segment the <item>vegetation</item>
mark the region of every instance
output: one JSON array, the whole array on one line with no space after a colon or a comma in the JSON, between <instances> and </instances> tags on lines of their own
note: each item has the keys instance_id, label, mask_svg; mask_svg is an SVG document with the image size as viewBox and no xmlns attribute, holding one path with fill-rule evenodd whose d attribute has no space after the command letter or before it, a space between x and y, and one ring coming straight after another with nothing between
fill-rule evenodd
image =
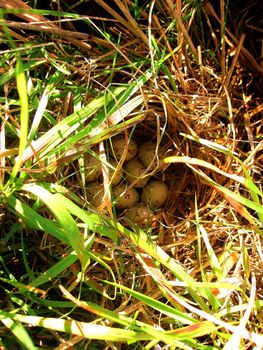
<instances>
[{"instance_id":1,"label":"vegetation","mask_svg":"<svg viewBox=\"0 0 263 350\"><path fill-rule=\"evenodd\" d=\"M44 1L0 0L1 63L0 92L0 232L1 267L0 280L0 349L203 349L261 349L263 345L262 327L263 259L262 245L263 225L262 184L262 70L259 18L263 6L258 2L248 5L244 2L173 1L169 0L143 1ZM141 227L125 219L125 210L117 206L112 191L108 168L118 174L125 158L117 159L114 168L108 162L113 138L118 135L125 136L124 155L131 138L139 145L146 141L156 142L156 154L162 155L162 167L151 171L152 178L167 183L169 191L165 204L155 210L153 223ZM104 165L100 179L103 185L103 197L100 205L94 207L89 199L84 156L88 154L95 156Z\"/></svg>"}]
</instances>

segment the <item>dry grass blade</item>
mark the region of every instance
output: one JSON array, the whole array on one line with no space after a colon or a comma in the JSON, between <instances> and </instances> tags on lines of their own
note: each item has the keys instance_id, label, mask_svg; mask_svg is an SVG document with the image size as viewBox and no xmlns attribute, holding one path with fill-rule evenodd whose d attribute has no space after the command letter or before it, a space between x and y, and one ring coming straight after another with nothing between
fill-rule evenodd
<instances>
[{"instance_id":1,"label":"dry grass blade","mask_svg":"<svg viewBox=\"0 0 263 350\"><path fill-rule=\"evenodd\" d=\"M240 39L237 46L232 63L227 73L225 71L226 77L225 83L224 81L223 84L226 90L227 89L228 89L229 84L231 80L232 74L233 76L234 69L237 63L239 55L245 39L245 35L243 34Z\"/></svg>"},{"instance_id":2,"label":"dry grass blade","mask_svg":"<svg viewBox=\"0 0 263 350\"><path fill-rule=\"evenodd\" d=\"M105 2L102 0L96 0L96 4L97 3L101 6L109 13L129 31L133 33L135 37L139 37L144 43L144 44L148 45L148 39L147 37L140 28L137 23L133 18L127 8L122 2L118 0L116 1L116 5L119 7L122 12L123 15L122 15L118 14L114 9ZM126 20L122 17L125 16Z\"/></svg>"},{"instance_id":3,"label":"dry grass blade","mask_svg":"<svg viewBox=\"0 0 263 350\"><path fill-rule=\"evenodd\" d=\"M55 33L59 35L59 36L68 40L71 37L73 41L75 39L89 40L90 39L90 35L85 33L75 32L73 32L69 30L64 30L56 26L55 26L53 22L32 22L28 23L11 21L6 21L4 22L7 27L10 27L22 29L26 29L36 31L40 31L50 33ZM91 49L91 46L88 47ZM52 25L49 24L51 23Z\"/></svg>"},{"instance_id":4,"label":"dry grass blade","mask_svg":"<svg viewBox=\"0 0 263 350\"><path fill-rule=\"evenodd\" d=\"M67 31L62 30L61 28L52 22L44 16L36 14L30 14L26 13L27 10L31 10L33 9L22 0L15 0L10 3L11 1L1 0L0 4L0 8L8 9L13 10L23 10L14 13L17 17L21 18L30 23L28 24L24 24L20 22L18 23L6 21L5 25L19 28L21 27L27 29L48 32L55 32L61 37L75 45L82 48L83 50L88 51L92 48L90 45L82 41L77 39L77 37L81 37L81 38L85 39L85 35L89 40L90 36L86 35L83 33L74 33Z\"/></svg>"},{"instance_id":5,"label":"dry grass blade","mask_svg":"<svg viewBox=\"0 0 263 350\"><path fill-rule=\"evenodd\" d=\"M196 62L198 62L198 56L197 51L189 35L187 30L182 21L180 8L181 10L181 4L180 6L181 1L177 1L177 6L178 4L180 5L175 7L173 2L171 0L167 0L167 4L170 11L171 16L176 20L178 27L187 43L190 47L193 54Z\"/></svg>"},{"instance_id":6,"label":"dry grass blade","mask_svg":"<svg viewBox=\"0 0 263 350\"><path fill-rule=\"evenodd\" d=\"M225 33L225 29L226 25L225 18L225 2L224 0L220 0L220 17L221 35L221 61L222 77L222 81L226 80L225 79L226 71L226 52Z\"/></svg>"},{"instance_id":7,"label":"dry grass blade","mask_svg":"<svg viewBox=\"0 0 263 350\"><path fill-rule=\"evenodd\" d=\"M56 27L52 22L43 16L42 15L26 13L26 10L32 10L32 8L23 1L21 0L13 0L12 2L5 0L1 0L0 5L1 8L3 8L11 10L17 10L21 9L22 11L16 13L16 16L25 20L30 23L30 22L45 23L50 27Z\"/></svg>"},{"instance_id":8,"label":"dry grass blade","mask_svg":"<svg viewBox=\"0 0 263 350\"><path fill-rule=\"evenodd\" d=\"M263 75L263 71L262 67L258 64L254 57L250 53L243 45L241 48L241 50L243 54L241 58L243 60L244 57L245 59L246 64L253 67L259 74ZM219 23L221 22L214 9L211 3L209 1L206 5L206 7L207 13L208 13L214 17ZM235 43L237 46L238 42L238 39L232 34L230 30L226 27L225 31L229 36Z\"/></svg>"}]
</instances>

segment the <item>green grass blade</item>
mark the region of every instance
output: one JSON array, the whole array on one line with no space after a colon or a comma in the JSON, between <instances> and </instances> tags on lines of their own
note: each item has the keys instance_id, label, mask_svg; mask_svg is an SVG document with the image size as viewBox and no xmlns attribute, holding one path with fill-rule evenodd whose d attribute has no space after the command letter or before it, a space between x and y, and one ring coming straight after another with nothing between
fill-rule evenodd
<instances>
[{"instance_id":1,"label":"green grass blade","mask_svg":"<svg viewBox=\"0 0 263 350\"><path fill-rule=\"evenodd\" d=\"M68 211L73 215L77 217L87 224L88 229L93 232L97 232L110 238L115 242L119 241L118 240L118 236L116 230L109 226L105 227L106 226L108 221L108 217L98 214L94 211L81 209L80 207L68 199L64 197L64 204Z\"/></svg>"},{"instance_id":2,"label":"green grass blade","mask_svg":"<svg viewBox=\"0 0 263 350\"><path fill-rule=\"evenodd\" d=\"M55 148L71 134L73 133L96 112L101 108L108 105L108 103L114 99L120 92L125 90L125 87L119 87L114 89L106 94L103 94L92 101L86 106L76 112L65 118L42 136L38 140L33 142L34 152L30 146L25 151L23 161L24 162L34 155L36 152L39 153L39 157L43 157L47 153ZM97 118L93 118L92 122L89 126L90 130L97 127L102 123L104 119L96 117Z\"/></svg>"},{"instance_id":3,"label":"green grass blade","mask_svg":"<svg viewBox=\"0 0 263 350\"><path fill-rule=\"evenodd\" d=\"M45 294L44 292L34 287L29 286L19 282L13 277L11 278L13 279L8 279L0 277L0 280L4 282L9 284L19 290L22 294L26 292L39 293L43 295L44 294Z\"/></svg>"},{"instance_id":4,"label":"green grass blade","mask_svg":"<svg viewBox=\"0 0 263 350\"><path fill-rule=\"evenodd\" d=\"M50 234L66 244L70 244L64 232L57 222L49 220L43 217L34 210L11 194L8 199L8 203L9 209L15 213L28 227L46 232Z\"/></svg>"},{"instance_id":5,"label":"green grass blade","mask_svg":"<svg viewBox=\"0 0 263 350\"><path fill-rule=\"evenodd\" d=\"M2 311L0 313L0 320L10 318L16 321L24 323L29 324L33 327L41 327L46 328L50 330L54 330L71 334L78 335L87 339L92 339L108 341L123 342L134 342L142 340L150 340L151 336L143 332L137 332L130 330L121 329L107 326L97 325L93 323L82 322L73 320L66 320L54 318L46 317L30 316L19 314L13 314Z\"/></svg>"},{"instance_id":6,"label":"green grass blade","mask_svg":"<svg viewBox=\"0 0 263 350\"><path fill-rule=\"evenodd\" d=\"M3 324L10 330L24 348L30 350L36 350L37 348L35 347L33 342L26 330L24 326L21 323L14 321L10 318L5 318L1 315L2 311L0 309L0 319Z\"/></svg>"},{"instance_id":7,"label":"green grass blade","mask_svg":"<svg viewBox=\"0 0 263 350\"><path fill-rule=\"evenodd\" d=\"M221 305L220 300L215 297L211 291L211 288L206 288L206 278L205 271L202 265L202 256L203 258L202 245L203 247L201 240L202 236L201 231L201 226L199 218L197 203L197 198L195 198L195 221L197 234L198 250L198 257L200 268L203 283L204 289L207 295L207 297L214 310L218 310L218 309Z\"/></svg>"},{"instance_id":8,"label":"green grass blade","mask_svg":"<svg viewBox=\"0 0 263 350\"><path fill-rule=\"evenodd\" d=\"M25 303L25 300L23 300L24 295L20 296L22 297L20 298L14 295L10 295L10 299L14 306L17 305L19 306L19 312L24 312L22 313L27 314L35 316L37 315L35 311L32 309L32 305L29 305ZM33 295L35 298L36 294L30 294L31 297ZM40 294L43 296L45 296L45 293ZM29 294L28 292L26 296L30 295ZM37 291L36 292L37 294Z\"/></svg>"},{"instance_id":9,"label":"green grass blade","mask_svg":"<svg viewBox=\"0 0 263 350\"><path fill-rule=\"evenodd\" d=\"M5 73L0 76L0 86L4 85L4 84L13 79L16 75L16 68L11 68ZM24 63L23 62L24 70L25 71L29 71L34 68L46 62L46 60L42 59L44 60L31 61ZM14 102L16 101L15 99Z\"/></svg>"},{"instance_id":10,"label":"green grass blade","mask_svg":"<svg viewBox=\"0 0 263 350\"><path fill-rule=\"evenodd\" d=\"M218 280L220 281L221 280L223 276L223 272L219 262L211 245L209 241L207 233L203 226L200 226L200 228L201 234L207 250L208 256L209 262L210 260L210 265L217 279Z\"/></svg>"},{"instance_id":11,"label":"green grass blade","mask_svg":"<svg viewBox=\"0 0 263 350\"><path fill-rule=\"evenodd\" d=\"M183 339L186 338L189 340L189 335L187 338L187 331L190 332L190 327L193 327L191 331L194 336L203 335L207 327L205 328L203 322L198 331L198 325L189 326L185 332L184 336L181 327L177 334L179 334L177 337L176 331L172 332L165 332L161 329L135 319L106 309L91 302L87 303L79 300L73 297L63 286L60 287L66 298L71 300L78 306L101 317L111 321L119 324L135 331L141 332L145 332L152 336L153 339L161 340L168 344L177 344L177 338ZM211 331L211 324L209 330Z\"/></svg>"},{"instance_id":12,"label":"green grass blade","mask_svg":"<svg viewBox=\"0 0 263 350\"><path fill-rule=\"evenodd\" d=\"M78 257L77 258L76 252L73 252L67 256L62 258L62 259L31 282L30 281L30 286L34 287L38 287L52 280L57 276L60 274L70 266L77 261Z\"/></svg>"},{"instance_id":13,"label":"green grass blade","mask_svg":"<svg viewBox=\"0 0 263 350\"><path fill-rule=\"evenodd\" d=\"M79 154L84 153L90 148L98 143L107 139L112 136L119 133L138 122L142 119L142 114L116 125L109 126L106 124L100 129L98 128L95 130L90 129L90 126L84 127L77 133L71 136L70 136L55 149L50 149L48 153L41 159L47 159L49 165L47 171L54 171L59 166L61 161L64 165L63 156L60 160L61 155L65 154L70 149L69 155L66 161L73 161ZM76 144L76 148L72 146Z\"/></svg>"},{"instance_id":14,"label":"green grass blade","mask_svg":"<svg viewBox=\"0 0 263 350\"><path fill-rule=\"evenodd\" d=\"M21 110L20 111L20 127L19 148L19 152L17 160L14 166L10 177L7 183L7 186L10 186L13 182L19 170L27 143L28 129L28 118L29 120L28 106L27 85L24 68L22 61L17 58L16 71L17 89L20 101Z\"/></svg>"},{"instance_id":15,"label":"green grass blade","mask_svg":"<svg viewBox=\"0 0 263 350\"><path fill-rule=\"evenodd\" d=\"M31 280L35 279L34 274L32 270L29 265L27 258L27 249L25 245L25 241L23 233L23 230L21 226L21 235L20 233L21 241L21 246L23 261L24 265L28 275Z\"/></svg>"},{"instance_id":16,"label":"green grass blade","mask_svg":"<svg viewBox=\"0 0 263 350\"><path fill-rule=\"evenodd\" d=\"M56 85L57 85L62 82L65 76L66 75L60 72L61 71L56 71L49 79L46 84L45 88L39 100L37 98L37 103L36 110L31 126L28 137L28 141L29 143L34 139L36 135L42 119L46 111L46 109L48 105L49 97L51 96L55 89Z\"/></svg>"},{"instance_id":17,"label":"green grass blade","mask_svg":"<svg viewBox=\"0 0 263 350\"><path fill-rule=\"evenodd\" d=\"M151 39L154 47L156 51L157 56L158 56L160 68L162 69L168 78L171 85L174 91L177 92L178 90L178 88L175 82L175 80L172 76L170 72L170 71L165 64L165 61L178 51L178 47L173 50L172 52L165 56L165 52L163 53L161 53L161 52L153 36L152 35Z\"/></svg>"},{"instance_id":18,"label":"green grass blade","mask_svg":"<svg viewBox=\"0 0 263 350\"><path fill-rule=\"evenodd\" d=\"M168 305L146 295L131 289L122 285L107 281L104 281L104 282L117 287L125 291L132 296L138 300L142 301L145 304L172 318L180 323L189 325L194 324L197 322L195 319L185 313L178 310Z\"/></svg>"},{"instance_id":19,"label":"green grass blade","mask_svg":"<svg viewBox=\"0 0 263 350\"><path fill-rule=\"evenodd\" d=\"M135 247L139 247L139 251L143 251L148 254L155 259L172 271L175 276L181 281L184 281L188 287L185 288L189 292L199 305L202 305L203 309L207 309L207 308L202 300L196 292L190 287L192 282L194 283L195 281L183 268L180 264L176 263L176 261L167 254L164 250L149 239L145 232L141 230L137 233L131 231L125 228L120 224L116 223L112 223L113 226L116 226L116 229L129 239L135 246ZM198 290L201 296L206 298L206 295L202 289Z\"/></svg>"},{"instance_id":20,"label":"green grass blade","mask_svg":"<svg viewBox=\"0 0 263 350\"><path fill-rule=\"evenodd\" d=\"M58 194L53 194L48 191L40 186L35 184L24 184L21 189L29 192L36 196L37 198L41 199L53 214L57 221L64 231L70 245L77 252L78 257L85 268L89 261L89 257L85 248L84 241L78 228L74 220L68 211L65 205L63 196L61 196Z\"/></svg>"},{"instance_id":21,"label":"green grass blade","mask_svg":"<svg viewBox=\"0 0 263 350\"><path fill-rule=\"evenodd\" d=\"M256 186L251 177L248 170L247 170L245 166L242 167L245 175L246 181L246 186L249 190L252 198L255 203L262 206L262 199L263 195L259 188ZM263 228L263 214L258 212L257 214ZM261 197L261 201L260 199L259 197Z\"/></svg>"}]
</instances>

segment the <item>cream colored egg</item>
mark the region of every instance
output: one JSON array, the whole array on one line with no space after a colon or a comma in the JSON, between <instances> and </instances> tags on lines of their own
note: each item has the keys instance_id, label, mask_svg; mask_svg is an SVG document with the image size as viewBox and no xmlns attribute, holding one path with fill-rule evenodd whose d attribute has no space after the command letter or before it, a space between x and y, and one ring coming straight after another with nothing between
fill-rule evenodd
<instances>
[{"instance_id":1,"label":"cream colored egg","mask_svg":"<svg viewBox=\"0 0 263 350\"><path fill-rule=\"evenodd\" d=\"M116 201L116 207L119 208L128 208L132 206L140 200L139 193L138 194L137 190L131 187L127 187L127 185L123 183L113 189L113 195Z\"/></svg>"},{"instance_id":2,"label":"cream colored egg","mask_svg":"<svg viewBox=\"0 0 263 350\"><path fill-rule=\"evenodd\" d=\"M118 160L120 160L123 156L125 161L133 159L136 155L138 150L137 143L132 139L127 140L124 136L117 136L112 139L112 148L110 151L112 156ZM126 146L128 142L128 146L126 148ZM124 155L124 151L125 149L125 153Z\"/></svg>"},{"instance_id":3,"label":"cream colored egg","mask_svg":"<svg viewBox=\"0 0 263 350\"><path fill-rule=\"evenodd\" d=\"M130 225L132 223L142 228L150 227L154 220L154 214L152 210L148 207L141 205L137 205L126 210L124 215L126 223Z\"/></svg>"},{"instance_id":4,"label":"cream colored egg","mask_svg":"<svg viewBox=\"0 0 263 350\"><path fill-rule=\"evenodd\" d=\"M121 181L123 177L123 169L119 167L117 173L115 170L118 166L117 160L110 158L109 162L114 168L113 170L110 166L109 169L109 174L110 180L112 187L114 187L118 185Z\"/></svg>"},{"instance_id":5,"label":"cream colored egg","mask_svg":"<svg viewBox=\"0 0 263 350\"><path fill-rule=\"evenodd\" d=\"M161 181L155 180L156 181L152 181L145 186L142 193L142 200L144 204L152 208L156 209L162 206L166 201L168 197L168 187L165 183Z\"/></svg>"},{"instance_id":6,"label":"cream colored egg","mask_svg":"<svg viewBox=\"0 0 263 350\"><path fill-rule=\"evenodd\" d=\"M144 142L139 148L139 157L143 165L147 168L149 167L150 170L154 170L158 171L163 169L165 165L162 161L161 159L164 158L164 153L160 151L160 149L159 148L156 152L157 147L156 143L150 142Z\"/></svg>"},{"instance_id":7,"label":"cream colored egg","mask_svg":"<svg viewBox=\"0 0 263 350\"><path fill-rule=\"evenodd\" d=\"M98 180L99 177L102 171L101 163L100 159L90 154L86 154L85 156L84 154L84 164L85 178L87 182L92 182Z\"/></svg>"},{"instance_id":8,"label":"cream colored egg","mask_svg":"<svg viewBox=\"0 0 263 350\"><path fill-rule=\"evenodd\" d=\"M150 178L146 174L142 175L145 171L145 166L141 163L139 159L132 159L125 164L126 178L129 183L134 183L133 187L137 188L141 188L145 186L149 179Z\"/></svg>"},{"instance_id":9,"label":"cream colored egg","mask_svg":"<svg viewBox=\"0 0 263 350\"><path fill-rule=\"evenodd\" d=\"M96 206L94 207L99 207L102 203L103 198L104 194L104 188L103 184L99 183L98 181L94 181L89 183L86 189L86 195L87 199L91 205Z\"/></svg>"}]
</instances>

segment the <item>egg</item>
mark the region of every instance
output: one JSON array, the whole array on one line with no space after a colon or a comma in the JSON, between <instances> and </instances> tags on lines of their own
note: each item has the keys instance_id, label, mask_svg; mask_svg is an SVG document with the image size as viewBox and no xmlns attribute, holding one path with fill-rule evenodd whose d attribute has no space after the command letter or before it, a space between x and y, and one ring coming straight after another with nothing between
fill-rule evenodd
<instances>
[{"instance_id":1,"label":"egg","mask_svg":"<svg viewBox=\"0 0 263 350\"><path fill-rule=\"evenodd\" d=\"M140 197L139 194L135 188L129 187L124 183L122 183L113 189L113 195L116 200L116 207L119 208L127 208L132 206L139 201Z\"/></svg>"},{"instance_id":2,"label":"egg","mask_svg":"<svg viewBox=\"0 0 263 350\"><path fill-rule=\"evenodd\" d=\"M118 160L122 159L124 156L124 160L127 161L132 159L136 156L138 149L137 143L132 139L127 140L124 136L119 135L113 138L112 139L111 144L112 142L112 147L110 151L111 155ZM126 150L124 155L124 152L125 148ZM127 143L128 141L128 145L126 148Z\"/></svg>"},{"instance_id":3,"label":"egg","mask_svg":"<svg viewBox=\"0 0 263 350\"><path fill-rule=\"evenodd\" d=\"M124 219L126 223L130 225L132 223L142 228L150 227L154 220L154 214L152 210L148 207L138 204L140 205L133 206L133 207L126 210L124 214L125 219Z\"/></svg>"},{"instance_id":4,"label":"egg","mask_svg":"<svg viewBox=\"0 0 263 350\"><path fill-rule=\"evenodd\" d=\"M85 178L87 182L92 182L98 180L99 177L102 171L101 163L100 159L90 154L85 154L84 157L84 164Z\"/></svg>"},{"instance_id":5,"label":"egg","mask_svg":"<svg viewBox=\"0 0 263 350\"><path fill-rule=\"evenodd\" d=\"M157 146L156 143L150 142L146 141L148 142L143 143L139 148L139 156L140 160L145 167L156 171L162 170L165 166L161 159L164 158L165 155L159 148L157 152L156 151Z\"/></svg>"},{"instance_id":6,"label":"egg","mask_svg":"<svg viewBox=\"0 0 263 350\"><path fill-rule=\"evenodd\" d=\"M156 180L149 182L144 188L142 194L142 200L144 204L152 208L156 209L162 206L166 201L168 197L168 187L164 182Z\"/></svg>"},{"instance_id":7,"label":"egg","mask_svg":"<svg viewBox=\"0 0 263 350\"><path fill-rule=\"evenodd\" d=\"M126 178L129 183L132 184L134 183L133 187L137 188L141 188L145 186L149 179L149 178L146 174L142 175L145 171L145 166L141 163L139 159L132 159L125 164Z\"/></svg>"},{"instance_id":8,"label":"egg","mask_svg":"<svg viewBox=\"0 0 263 350\"><path fill-rule=\"evenodd\" d=\"M123 177L123 170L122 168L118 168L118 170L116 173L114 169L116 169L118 165L117 161L114 159L110 158L109 162L114 168L113 170L110 166L109 168L109 172L110 182L112 186L113 187L117 186L121 181Z\"/></svg>"},{"instance_id":9,"label":"egg","mask_svg":"<svg viewBox=\"0 0 263 350\"><path fill-rule=\"evenodd\" d=\"M104 188L103 184L99 183L98 181L94 181L89 183L86 189L86 196L89 203L95 207L99 207L102 203L103 198L104 194Z\"/></svg>"}]
</instances>

